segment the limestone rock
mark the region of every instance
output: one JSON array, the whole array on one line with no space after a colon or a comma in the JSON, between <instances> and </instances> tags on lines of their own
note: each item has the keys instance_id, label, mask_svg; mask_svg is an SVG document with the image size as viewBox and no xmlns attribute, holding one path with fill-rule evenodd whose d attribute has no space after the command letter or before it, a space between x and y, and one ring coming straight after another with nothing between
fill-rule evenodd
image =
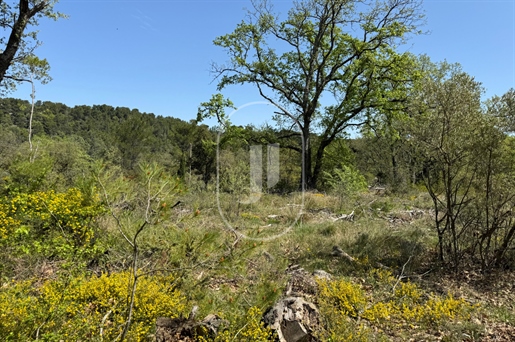
<instances>
[{"instance_id":1,"label":"limestone rock","mask_svg":"<svg viewBox=\"0 0 515 342\"><path fill-rule=\"evenodd\" d=\"M302 297L287 297L277 302L271 309L266 312L263 319L265 324L277 333L280 342L318 342L319 340L311 334L317 330L320 323L319 318L319 312L316 306L312 303L308 302Z\"/></svg>"},{"instance_id":2,"label":"limestone rock","mask_svg":"<svg viewBox=\"0 0 515 342\"><path fill-rule=\"evenodd\" d=\"M318 278L330 280L332 279L332 275L329 273L323 270L316 270L313 272L313 276L316 278Z\"/></svg>"}]
</instances>

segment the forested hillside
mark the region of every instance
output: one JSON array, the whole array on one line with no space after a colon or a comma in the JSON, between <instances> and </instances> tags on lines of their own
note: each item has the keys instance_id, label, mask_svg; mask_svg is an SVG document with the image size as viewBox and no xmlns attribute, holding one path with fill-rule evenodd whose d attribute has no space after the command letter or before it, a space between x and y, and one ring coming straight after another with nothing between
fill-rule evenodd
<instances>
[{"instance_id":1,"label":"forested hillside","mask_svg":"<svg viewBox=\"0 0 515 342\"><path fill-rule=\"evenodd\" d=\"M111 159L119 162L123 161L123 167L129 170L134 168L140 158L148 160L159 160L165 165L177 172L180 162L189 155L190 143L196 151L195 156L199 156L199 146L203 137L212 138L207 126L199 125L169 117L161 117L145 113L141 113L136 109L113 107L107 105L89 106L78 106L71 108L63 104L46 102L37 102L35 106L35 113L32 127L34 136L45 136L55 138L74 137L82 146L91 158L100 159ZM30 102L8 98L1 99L0 110L0 118L3 130L11 133L18 143L27 141L30 112Z\"/></svg>"}]
</instances>

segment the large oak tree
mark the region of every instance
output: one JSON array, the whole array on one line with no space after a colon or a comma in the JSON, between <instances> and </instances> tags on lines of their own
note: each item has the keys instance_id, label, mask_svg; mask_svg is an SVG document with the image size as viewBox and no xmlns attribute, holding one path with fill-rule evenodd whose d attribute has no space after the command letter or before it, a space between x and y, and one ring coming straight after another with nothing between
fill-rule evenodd
<instances>
[{"instance_id":1,"label":"large oak tree","mask_svg":"<svg viewBox=\"0 0 515 342\"><path fill-rule=\"evenodd\" d=\"M296 2L283 21L274 11L270 2L255 0L253 4L254 8L233 32L217 38L213 43L225 49L231 60L225 65L214 65L213 69L219 79L218 90L234 84L253 84L261 96L279 108L276 113L278 121L296 130L302 138L302 142L296 149L303 154L304 160L303 178L308 188L315 188L321 171L325 148L346 133L351 126L358 126L366 122L377 113L397 110L404 99L415 69L413 55L398 52L398 46L403 43L410 34L417 33L422 17L418 0L357 1L353 0L306 0Z\"/></svg>"}]
</instances>

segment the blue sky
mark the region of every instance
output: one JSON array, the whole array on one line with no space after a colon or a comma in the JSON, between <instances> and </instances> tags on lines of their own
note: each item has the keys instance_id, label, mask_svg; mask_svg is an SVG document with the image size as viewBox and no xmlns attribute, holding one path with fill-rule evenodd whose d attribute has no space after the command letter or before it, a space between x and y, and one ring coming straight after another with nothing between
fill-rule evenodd
<instances>
[{"instance_id":1,"label":"blue sky","mask_svg":"<svg viewBox=\"0 0 515 342\"><path fill-rule=\"evenodd\" d=\"M61 0L56 8L70 17L56 22L43 20L38 28L40 38L44 44L36 52L50 62L53 81L45 85L37 85L37 100L60 102L70 106L102 104L139 109L144 112L190 120L195 118L199 103L208 100L217 89L209 70L212 62L222 63L228 59L222 49L213 45L212 40L218 36L232 32L245 15L245 8L251 6L249 1L184 0L138 1L123 1ZM460 62L465 70L483 84L487 91L486 96L501 95L515 85L515 0L497 1L436 1L426 0L423 5L427 22L424 28L429 34L415 37L408 42L407 49L414 53L426 53L435 61ZM238 106L255 101L263 101L252 87L233 86L223 91ZM9 96L30 100L30 86L20 86L18 91ZM292 1L272 1L279 12L287 13ZM265 118L241 117L235 123L261 123Z\"/></svg>"}]
</instances>

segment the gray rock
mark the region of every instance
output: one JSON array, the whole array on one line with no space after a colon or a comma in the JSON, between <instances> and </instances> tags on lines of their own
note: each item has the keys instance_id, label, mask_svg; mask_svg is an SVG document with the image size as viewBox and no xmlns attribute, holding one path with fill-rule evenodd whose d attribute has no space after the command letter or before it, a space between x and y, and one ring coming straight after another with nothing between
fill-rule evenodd
<instances>
[{"instance_id":1,"label":"gray rock","mask_svg":"<svg viewBox=\"0 0 515 342\"><path fill-rule=\"evenodd\" d=\"M332 277L333 276L329 273L323 270L316 270L313 272L313 276L317 278L328 279L329 281Z\"/></svg>"},{"instance_id":2,"label":"gray rock","mask_svg":"<svg viewBox=\"0 0 515 342\"><path fill-rule=\"evenodd\" d=\"M270 309L266 312L263 319L265 324L277 333L280 342L318 342L319 340L313 336L313 332L316 331L320 324L319 312L316 306L312 303L308 302L302 297L287 297L279 301Z\"/></svg>"}]
</instances>

